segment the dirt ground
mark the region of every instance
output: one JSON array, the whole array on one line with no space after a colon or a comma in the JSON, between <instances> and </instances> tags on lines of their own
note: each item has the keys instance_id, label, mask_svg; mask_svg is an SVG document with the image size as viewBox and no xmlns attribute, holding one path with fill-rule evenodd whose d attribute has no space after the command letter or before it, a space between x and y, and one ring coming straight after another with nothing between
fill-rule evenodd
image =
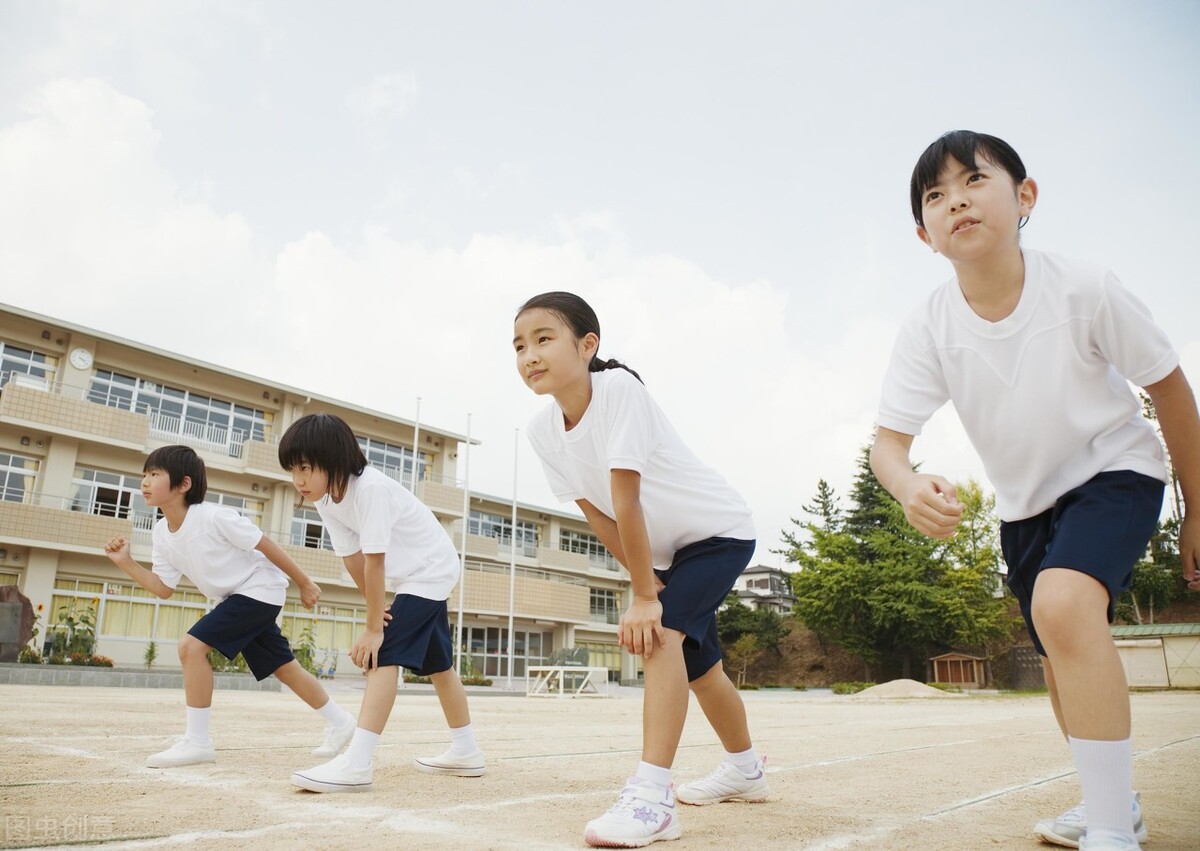
<instances>
[{"instance_id":1,"label":"dirt ground","mask_svg":"<svg viewBox=\"0 0 1200 851\"><path fill-rule=\"evenodd\" d=\"M410 758L442 751L449 740L434 695L429 691L403 690L377 753L374 790L358 795L317 795L292 788L289 773L317 762L308 752L320 739L321 719L291 694L217 692L212 726L219 754L215 765L161 770L145 769L143 759L182 731L182 693L171 690L2 685L0 694L0 847L53 847L87 843L109 848L293 848L552 849L583 848L582 825L606 809L639 758L641 696L631 689L612 699L542 699L472 692L473 720L490 765L483 779L432 777L412 769ZM684 836L671 849L825 849L1042 848L1029 831L1035 819L1056 813L1077 802L1078 786L1046 697L978 696L935 699L867 699L810 692L745 692L753 733L768 762L773 795L769 802L681 808ZM1154 851L1200 848L1200 692L1135 693L1135 777ZM675 768L676 783L707 772L719 761L720 747L693 701ZM335 684L338 702L355 712L361 701L361 680Z\"/></svg>"}]
</instances>

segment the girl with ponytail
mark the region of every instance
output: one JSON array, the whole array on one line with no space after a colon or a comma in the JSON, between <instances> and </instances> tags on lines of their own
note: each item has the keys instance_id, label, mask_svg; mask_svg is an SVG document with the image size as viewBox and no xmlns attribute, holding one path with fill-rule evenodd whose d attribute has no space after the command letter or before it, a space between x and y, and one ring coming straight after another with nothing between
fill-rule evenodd
<instances>
[{"instance_id":1,"label":"girl with ponytail","mask_svg":"<svg viewBox=\"0 0 1200 851\"><path fill-rule=\"evenodd\" d=\"M715 613L754 554L755 534L750 508L724 478L698 460L678 436L635 372L619 360L599 358L600 328L595 312L581 297L565 292L548 292L529 299L516 314L514 344L518 371L529 389L554 400L531 421L527 433L556 497L576 501L598 538L630 574L633 600L619 622L619 642L627 651L643 658L645 682L642 759L611 809L585 826L585 841L596 847L637 847L682 835L676 803L705 804L731 800L762 801L769 795L763 761L751 743L744 704L722 667ZM713 774L674 790L670 772L687 712L689 687L725 748L725 757Z\"/></svg>"}]
</instances>

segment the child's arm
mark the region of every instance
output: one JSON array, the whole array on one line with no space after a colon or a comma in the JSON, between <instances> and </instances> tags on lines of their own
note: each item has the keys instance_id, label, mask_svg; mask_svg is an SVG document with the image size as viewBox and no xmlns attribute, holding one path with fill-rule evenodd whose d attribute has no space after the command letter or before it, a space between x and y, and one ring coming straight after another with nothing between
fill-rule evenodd
<instances>
[{"instance_id":1,"label":"child's arm","mask_svg":"<svg viewBox=\"0 0 1200 851\"><path fill-rule=\"evenodd\" d=\"M962 506L957 502L955 486L943 477L918 473L913 470L909 454L913 436L878 426L870 455L870 465L878 481L901 505L909 522L920 532L934 538L949 538L954 534L962 514Z\"/></svg>"},{"instance_id":2,"label":"child's arm","mask_svg":"<svg viewBox=\"0 0 1200 851\"><path fill-rule=\"evenodd\" d=\"M129 542L122 536L114 536L105 544L105 555L142 587L162 599L170 598L174 594L174 589L166 585L158 575L143 567L131 557Z\"/></svg>"},{"instance_id":3,"label":"child's arm","mask_svg":"<svg viewBox=\"0 0 1200 851\"><path fill-rule=\"evenodd\" d=\"M624 564L631 578L633 602L621 618L619 643L631 652L643 655L648 658L652 655L655 638L665 644L666 634L662 624L662 606L657 597L658 590L648 535L640 501L640 473L632 470L614 469L611 473L611 485L616 529Z\"/></svg>"},{"instance_id":4,"label":"child's arm","mask_svg":"<svg viewBox=\"0 0 1200 851\"><path fill-rule=\"evenodd\" d=\"M296 584L300 591L302 605L309 610L313 609L321 595L321 589L280 546L264 534L255 549L262 553L268 560L282 571Z\"/></svg>"},{"instance_id":5,"label":"child's arm","mask_svg":"<svg viewBox=\"0 0 1200 851\"><path fill-rule=\"evenodd\" d=\"M1144 388L1154 404L1159 424L1178 478L1184 501L1185 511L1180 531L1179 546L1183 574L1191 589L1200 591L1200 510L1192 511L1193 506L1200 506L1200 416L1194 395L1182 370L1178 367L1165 378Z\"/></svg>"},{"instance_id":6,"label":"child's arm","mask_svg":"<svg viewBox=\"0 0 1200 851\"><path fill-rule=\"evenodd\" d=\"M365 626L349 653L351 660L365 670L373 670L377 665L378 653L383 641L383 632L386 621L390 620L385 599L385 586L384 553L364 554L360 551L344 559L347 569L365 598L367 609Z\"/></svg>"}]
</instances>

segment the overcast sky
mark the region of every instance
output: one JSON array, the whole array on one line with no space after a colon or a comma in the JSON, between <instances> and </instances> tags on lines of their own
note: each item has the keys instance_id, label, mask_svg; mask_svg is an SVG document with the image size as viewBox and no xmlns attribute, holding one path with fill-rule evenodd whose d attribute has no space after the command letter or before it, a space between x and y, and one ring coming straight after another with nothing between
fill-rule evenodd
<instances>
[{"instance_id":1,"label":"overcast sky","mask_svg":"<svg viewBox=\"0 0 1200 851\"><path fill-rule=\"evenodd\" d=\"M0 301L394 414L437 425L482 439L471 458L471 489L511 496L514 434L543 403L520 383L511 349L513 311L530 295L554 288L579 292L598 309L603 353L631 363L695 451L739 487L756 510L762 562L823 477L844 495L872 426L881 378L900 318L951 271L916 239L908 205L907 178L922 149L944 130L969 127L1013 143L1042 189L1024 244L1105 263L1146 303L1180 349L1193 382L1200 385L1200 156L1200 4L1193 2L1014 2L989 6L928 2L345 3L285 2L64 3L0 0ZM983 472L948 407L914 445L925 469L960 480ZM556 505L523 436L517 488L522 501Z\"/></svg>"}]
</instances>

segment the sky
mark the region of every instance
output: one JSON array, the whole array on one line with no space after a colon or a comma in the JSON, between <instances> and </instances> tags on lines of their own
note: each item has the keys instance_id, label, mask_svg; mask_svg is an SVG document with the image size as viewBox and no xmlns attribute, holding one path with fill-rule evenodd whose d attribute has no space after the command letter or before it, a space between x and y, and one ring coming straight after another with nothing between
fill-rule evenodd
<instances>
[{"instance_id":1,"label":"sky","mask_svg":"<svg viewBox=\"0 0 1200 851\"><path fill-rule=\"evenodd\" d=\"M996 134L1014 145L1041 189L1023 244L1109 265L1169 333L1194 381L1200 373L1200 294L1195 253L1200 226L1200 4L1186 0L1014 2L995 8L940 2L348 2L0 2L0 302L414 420L449 430L471 434L470 489L510 498L535 504L557 506L521 429L545 403L519 381L511 345L513 313L528 296L554 288L578 292L601 317L601 354L632 364L689 446L736 485L755 510L761 563L781 564L774 551L823 478L845 495L872 431L880 383L899 323L924 295L950 276L950 266L915 238L907 182L919 153L944 130L966 128ZM985 477L949 405L914 443L913 460L953 480Z\"/></svg>"}]
</instances>

